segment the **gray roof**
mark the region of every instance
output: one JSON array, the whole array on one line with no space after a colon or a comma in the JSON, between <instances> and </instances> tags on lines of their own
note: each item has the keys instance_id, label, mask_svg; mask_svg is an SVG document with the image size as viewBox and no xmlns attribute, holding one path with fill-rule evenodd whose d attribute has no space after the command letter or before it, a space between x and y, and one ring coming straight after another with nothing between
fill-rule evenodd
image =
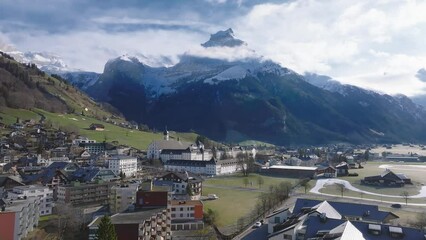
<instances>
[{"instance_id":1,"label":"gray roof","mask_svg":"<svg viewBox=\"0 0 426 240\"><path fill-rule=\"evenodd\" d=\"M111 220L113 224L136 224L143 223L144 221L149 219L156 214L163 212L161 211L167 208L155 208L153 209L148 209L146 210L128 213L121 213L111 216Z\"/></svg>"},{"instance_id":2,"label":"gray roof","mask_svg":"<svg viewBox=\"0 0 426 240\"><path fill-rule=\"evenodd\" d=\"M187 142L178 141L174 140L158 140L153 142L153 144L155 144L157 149L163 150L164 149L186 149L191 146L191 143Z\"/></svg>"}]
</instances>

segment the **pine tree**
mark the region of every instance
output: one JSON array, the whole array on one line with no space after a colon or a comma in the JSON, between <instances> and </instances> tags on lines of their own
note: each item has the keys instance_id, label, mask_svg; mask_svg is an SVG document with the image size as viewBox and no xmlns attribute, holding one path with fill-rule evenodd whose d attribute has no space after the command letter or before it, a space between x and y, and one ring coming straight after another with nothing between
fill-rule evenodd
<instances>
[{"instance_id":1,"label":"pine tree","mask_svg":"<svg viewBox=\"0 0 426 240\"><path fill-rule=\"evenodd\" d=\"M117 240L117 237L114 226L108 216L103 216L97 230L96 237L97 240Z\"/></svg>"}]
</instances>

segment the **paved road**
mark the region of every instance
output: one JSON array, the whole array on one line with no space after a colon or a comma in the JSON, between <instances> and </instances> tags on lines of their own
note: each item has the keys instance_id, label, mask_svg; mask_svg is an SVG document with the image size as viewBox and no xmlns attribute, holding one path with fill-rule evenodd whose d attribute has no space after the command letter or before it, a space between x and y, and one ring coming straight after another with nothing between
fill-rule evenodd
<instances>
[{"instance_id":1,"label":"paved road","mask_svg":"<svg viewBox=\"0 0 426 240\"><path fill-rule=\"evenodd\" d=\"M203 187L217 188L221 189L236 190L241 191L258 192L265 193L263 192L268 192L267 190L263 190L255 188L248 188L233 186L214 185L207 184L203 184Z\"/></svg>"}]
</instances>

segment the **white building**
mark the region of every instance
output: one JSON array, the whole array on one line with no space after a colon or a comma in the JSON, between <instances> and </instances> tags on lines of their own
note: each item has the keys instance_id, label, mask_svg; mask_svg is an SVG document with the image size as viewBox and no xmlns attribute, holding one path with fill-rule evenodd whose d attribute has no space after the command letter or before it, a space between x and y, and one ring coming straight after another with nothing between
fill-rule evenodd
<instances>
[{"instance_id":1,"label":"white building","mask_svg":"<svg viewBox=\"0 0 426 240\"><path fill-rule=\"evenodd\" d=\"M128 185L121 185L113 186L110 191L109 198L109 200L110 210L112 214L123 212L127 210L132 208L136 202L136 192L138 191L139 185L140 184L132 184Z\"/></svg>"},{"instance_id":2,"label":"white building","mask_svg":"<svg viewBox=\"0 0 426 240\"><path fill-rule=\"evenodd\" d=\"M22 199L26 199L34 197L39 198L40 202L40 206L39 208L40 212L40 216L48 215L52 214L53 202L53 190L48 188L49 187L32 185L28 185L26 186L18 186L14 187L12 191L8 193L8 199L13 200Z\"/></svg>"},{"instance_id":3,"label":"white building","mask_svg":"<svg viewBox=\"0 0 426 240\"><path fill-rule=\"evenodd\" d=\"M34 228L38 226L40 209L40 202L39 198L33 197L21 200L5 201L5 205L1 206L0 213L0 238L2 239L19 240L25 238ZM0 206L2 201L0 198Z\"/></svg>"},{"instance_id":4,"label":"white building","mask_svg":"<svg viewBox=\"0 0 426 240\"><path fill-rule=\"evenodd\" d=\"M166 149L173 150L184 150L191 146L191 143L181 141L177 140L169 139L169 132L166 130L164 133L164 138L165 139L161 140L154 141L148 146L147 157L151 159L160 159L160 153L161 155L162 150Z\"/></svg>"},{"instance_id":5,"label":"white building","mask_svg":"<svg viewBox=\"0 0 426 240\"><path fill-rule=\"evenodd\" d=\"M72 141L73 146L74 145L78 145L84 143L82 144L89 143L96 143L96 140L90 140L90 139L86 137L81 136L77 138Z\"/></svg>"},{"instance_id":6,"label":"white building","mask_svg":"<svg viewBox=\"0 0 426 240\"><path fill-rule=\"evenodd\" d=\"M171 220L171 231L188 230L199 230L204 228L203 217L203 205L202 201L198 200L185 201L175 200L171 200L168 205L168 211L170 212Z\"/></svg>"},{"instance_id":7,"label":"white building","mask_svg":"<svg viewBox=\"0 0 426 240\"><path fill-rule=\"evenodd\" d=\"M138 158L129 156L117 155L118 156L113 156L108 159L109 166L108 168L112 170L116 175L118 175L122 172L123 173L128 177L136 175L137 171L137 159Z\"/></svg>"},{"instance_id":8,"label":"white building","mask_svg":"<svg viewBox=\"0 0 426 240\"><path fill-rule=\"evenodd\" d=\"M178 172L192 172L197 174L208 175L222 175L231 174L241 170L239 165L236 159L231 159L219 160L211 159L210 161L182 160L170 160L166 162L164 166L166 170Z\"/></svg>"}]
</instances>

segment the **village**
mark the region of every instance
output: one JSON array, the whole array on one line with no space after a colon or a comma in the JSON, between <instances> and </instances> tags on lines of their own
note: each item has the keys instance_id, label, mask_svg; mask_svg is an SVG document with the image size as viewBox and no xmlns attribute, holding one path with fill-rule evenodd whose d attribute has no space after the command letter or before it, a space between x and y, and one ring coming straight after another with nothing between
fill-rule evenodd
<instances>
[{"instance_id":1,"label":"village","mask_svg":"<svg viewBox=\"0 0 426 240\"><path fill-rule=\"evenodd\" d=\"M426 206L423 171L426 158L422 153L424 146L402 145L357 146L341 144L318 147L289 148L261 145L228 145L201 138L194 142L185 141L171 136L167 129L163 130L161 140L153 140L146 149L139 149L115 143L113 138L100 142L70 131L53 128L43 120L17 119L16 123L9 125L1 123L3 135L0 144L0 222L12 227L0 229L0 235L10 239L30 239L37 237L59 236L66 239L70 234L81 239L96 239L96 232L104 216L109 216L119 239L186 239L196 237L200 239L335 239L330 237L351 234L403 239L424 239L424 221L408 222L404 217L416 211L411 206ZM93 123L86 127L91 131L100 132L105 131L105 124ZM234 201L240 202L241 207L233 207ZM399 147L407 151L392 151ZM387 208L379 208L375 201ZM53 233L48 230L53 228L57 229ZM121 126L133 128L131 124Z\"/></svg>"}]
</instances>

